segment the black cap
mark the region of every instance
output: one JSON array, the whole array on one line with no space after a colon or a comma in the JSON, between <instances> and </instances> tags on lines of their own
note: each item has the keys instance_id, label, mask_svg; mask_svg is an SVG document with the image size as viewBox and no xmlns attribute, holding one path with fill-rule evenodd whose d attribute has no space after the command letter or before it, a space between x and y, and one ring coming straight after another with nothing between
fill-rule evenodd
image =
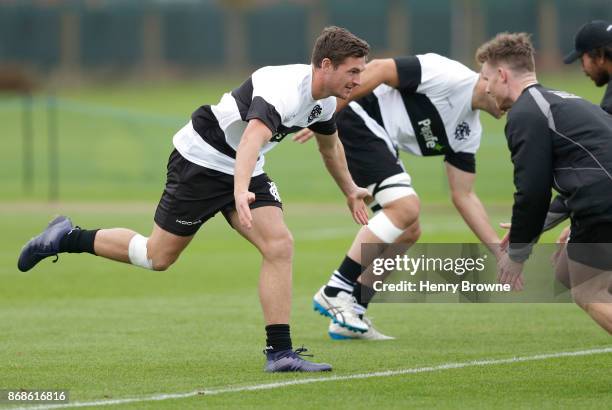
<instances>
[{"instance_id":1,"label":"black cap","mask_svg":"<svg viewBox=\"0 0 612 410\"><path fill-rule=\"evenodd\" d=\"M575 37L575 50L564 57L564 64L570 64L587 52L592 50L612 43L612 23L601 20L596 20L583 25L577 33Z\"/></svg>"}]
</instances>

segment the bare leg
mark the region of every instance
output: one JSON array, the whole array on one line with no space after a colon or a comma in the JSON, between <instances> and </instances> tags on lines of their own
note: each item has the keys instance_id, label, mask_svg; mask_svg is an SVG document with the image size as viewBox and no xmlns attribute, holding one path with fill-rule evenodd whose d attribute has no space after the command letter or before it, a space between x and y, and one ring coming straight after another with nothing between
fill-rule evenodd
<instances>
[{"instance_id":1,"label":"bare leg","mask_svg":"<svg viewBox=\"0 0 612 410\"><path fill-rule=\"evenodd\" d=\"M252 210L253 222L252 228L248 230L240 226L237 214L234 210L230 215L230 220L235 229L258 249L263 258L260 274L259 287L259 296L266 325L277 324L288 324L290 316L292 291L292 273L293 239L283 219L282 209L274 206L265 206Z\"/></svg>"},{"instance_id":2,"label":"bare leg","mask_svg":"<svg viewBox=\"0 0 612 410\"><path fill-rule=\"evenodd\" d=\"M378 257L387 258L394 258L398 255L402 255L417 241L421 234L419 222L417 220L396 240L394 246L384 252ZM373 266L369 264L358 279L359 282L372 289L374 281L383 281L394 271L386 271L381 274L383 275L373 275Z\"/></svg>"},{"instance_id":3,"label":"bare leg","mask_svg":"<svg viewBox=\"0 0 612 410\"><path fill-rule=\"evenodd\" d=\"M573 296L576 303L589 314L594 321L611 334L612 334L612 271L604 271L594 268L588 266L569 259L568 263Z\"/></svg>"},{"instance_id":4,"label":"bare leg","mask_svg":"<svg viewBox=\"0 0 612 410\"><path fill-rule=\"evenodd\" d=\"M561 248L559 250L555 255L553 259L553 263L555 275L555 278L568 289L571 289L570 276L568 262L567 248L566 244L560 244Z\"/></svg>"},{"instance_id":5,"label":"bare leg","mask_svg":"<svg viewBox=\"0 0 612 410\"><path fill-rule=\"evenodd\" d=\"M153 270L165 270L173 263L192 240L193 236L182 236L176 235L162 229L155 223L152 232L147 243L147 257L153 261ZM97 232L94 243L94 250L97 255L109 259L126 263L130 263L128 252L130 241L138 232L123 228L113 228L111 229L102 229Z\"/></svg>"},{"instance_id":6,"label":"bare leg","mask_svg":"<svg viewBox=\"0 0 612 410\"><path fill-rule=\"evenodd\" d=\"M420 209L419 201L418 197L414 195L410 195L396 200L384 206L383 211L395 226L401 229L406 229L415 223L418 223L418 217ZM373 234L367 226L363 226L356 236L347 254L350 258L361 264L362 257L361 252L361 245L369 243L383 243L377 236Z\"/></svg>"}]
</instances>

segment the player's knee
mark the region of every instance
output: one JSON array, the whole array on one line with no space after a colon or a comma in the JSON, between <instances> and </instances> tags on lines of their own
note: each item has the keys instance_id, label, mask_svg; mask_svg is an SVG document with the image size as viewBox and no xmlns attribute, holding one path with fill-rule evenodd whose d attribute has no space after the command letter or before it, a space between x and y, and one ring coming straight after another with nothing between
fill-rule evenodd
<instances>
[{"instance_id":1,"label":"player's knee","mask_svg":"<svg viewBox=\"0 0 612 410\"><path fill-rule=\"evenodd\" d=\"M160 256L154 256L152 259L152 269L156 271L165 271L175 262L177 258L173 256L167 255L164 255Z\"/></svg>"},{"instance_id":2,"label":"player's knee","mask_svg":"<svg viewBox=\"0 0 612 410\"><path fill-rule=\"evenodd\" d=\"M411 244L415 243L420 239L421 233L420 225L417 221L407 228L397 240L396 242L399 243Z\"/></svg>"},{"instance_id":3,"label":"player's knee","mask_svg":"<svg viewBox=\"0 0 612 410\"><path fill-rule=\"evenodd\" d=\"M287 229L284 232L276 234L271 238L265 241L263 246L260 249L263 256L269 260L274 260L291 261L293 256L293 245L294 243L292 234Z\"/></svg>"},{"instance_id":4,"label":"player's knee","mask_svg":"<svg viewBox=\"0 0 612 410\"><path fill-rule=\"evenodd\" d=\"M593 300L595 296L592 291L587 290L580 286L574 286L571 290L571 294L574 302L586 312L589 313Z\"/></svg>"},{"instance_id":5,"label":"player's knee","mask_svg":"<svg viewBox=\"0 0 612 410\"><path fill-rule=\"evenodd\" d=\"M139 234L135 234L131 239L128 246L128 254L129 260L132 265L138 266L149 270L153 270L153 261L149 256L147 246L148 242L148 238L143 236Z\"/></svg>"},{"instance_id":6,"label":"player's knee","mask_svg":"<svg viewBox=\"0 0 612 410\"><path fill-rule=\"evenodd\" d=\"M397 226L392 219L388 217L385 211L382 211L377 213L374 217L370 219L367 226L371 233L375 235L382 243L394 243L401 236L404 231L404 229Z\"/></svg>"},{"instance_id":7,"label":"player's knee","mask_svg":"<svg viewBox=\"0 0 612 410\"><path fill-rule=\"evenodd\" d=\"M171 253L157 250L152 248L147 237L137 234L130 241L128 251L129 260L131 264L150 270L159 271L165 271L177 260L178 254Z\"/></svg>"},{"instance_id":8,"label":"player's knee","mask_svg":"<svg viewBox=\"0 0 612 410\"><path fill-rule=\"evenodd\" d=\"M410 232L411 238L411 242L417 242L420 238L422 232L420 226L421 225L417 223L412 227L407 230Z\"/></svg>"},{"instance_id":9,"label":"player's knee","mask_svg":"<svg viewBox=\"0 0 612 410\"><path fill-rule=\"evenodd\" d=\"M394 225L403 230L409 229L418 219L420 211L420 201L416 195L409 195L398 199L384 206L384 212L387 214Z\"/></svg>"}]
</instances>

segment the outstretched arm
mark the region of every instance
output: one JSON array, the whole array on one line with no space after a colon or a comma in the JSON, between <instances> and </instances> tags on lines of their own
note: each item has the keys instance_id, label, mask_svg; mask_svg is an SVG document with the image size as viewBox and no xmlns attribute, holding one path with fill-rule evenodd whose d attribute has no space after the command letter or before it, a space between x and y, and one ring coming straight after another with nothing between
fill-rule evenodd
<instances>
[{"instance_id":1,"label":"outstretched arm","mask_svg":"<svg viewBox=\"0 0 612 410\"><path fill-rule=\"evenodd\" d=\"M368 213L364 200L369 194L367 190L363 188L359 188L354 182L349 172L343 147L336 133L330 135L314 134L316 138L321 156L328 171L335 181L347 199L347 203L351 211L354 220L358 223L364 225L368 224Z\"/></svg>"},{"instance_id":2,"label":"outstretched arm","mask_svg":"<svg viewBox=\"0 0 612 410\"><path fill-rule=\"evenodd\" d=\"M390 59L375 59L369 62L361 75L361 82L359 86L353 89L348 100L338 98L336 112L342 110L350 101L358 99L370 93L377 87L383 83L396 88L399 86L399 78L396 63L394 59L388 58Z\"/></svg>"},{"instance_id":3,"label":"outstretched arm","mask_svg":"<svg viewBox=\"0 0 612 410\"><path fill-rule=\"evenodd\" d=\"M484 244L499 258L500 254L499 246L496 246L500 241L498 236L492 227L487 213L479 198L473 190L475 178L475 174L463 171L446 162L445 165L453 203L469 227L479 239Z\"/></svg>"}]
</instances>

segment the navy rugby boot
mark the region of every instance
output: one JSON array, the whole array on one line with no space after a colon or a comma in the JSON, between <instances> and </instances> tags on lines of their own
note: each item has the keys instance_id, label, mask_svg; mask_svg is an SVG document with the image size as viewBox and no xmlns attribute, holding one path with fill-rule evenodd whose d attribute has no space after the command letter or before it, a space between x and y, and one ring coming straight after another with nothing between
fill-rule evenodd
<instances>
[{"instance_id":1,"label":"navy rugby boot","mask_svg":"<svg viewBox=\"0 0 612 410\"><path fill-rule=\"evenodd\" d=\"M21 251L18 261L18 269L23 272L30 271L38 262L47 257L59 254L60 241L66 233L73 229L73 225L69 218L64 216L59 216L50 222L46 229L42 233L28 241Z\"/></svg>"},{"instance_id":2,"label":"navy rugby boot","mask_svg":"<svg viewBox=\"0 0 612 410\"><path fill-rule=\"evenodd\" d=\"M264 370L267 372L311 372L332 371L332 366L325 363L315 363L304 360L299 355L310 356L303 354L308 350L303 347L295 350L296 351L289 349L276 352L272 352L264 351L267 357L267 362Z\"/></svg>"}]
</instances>

